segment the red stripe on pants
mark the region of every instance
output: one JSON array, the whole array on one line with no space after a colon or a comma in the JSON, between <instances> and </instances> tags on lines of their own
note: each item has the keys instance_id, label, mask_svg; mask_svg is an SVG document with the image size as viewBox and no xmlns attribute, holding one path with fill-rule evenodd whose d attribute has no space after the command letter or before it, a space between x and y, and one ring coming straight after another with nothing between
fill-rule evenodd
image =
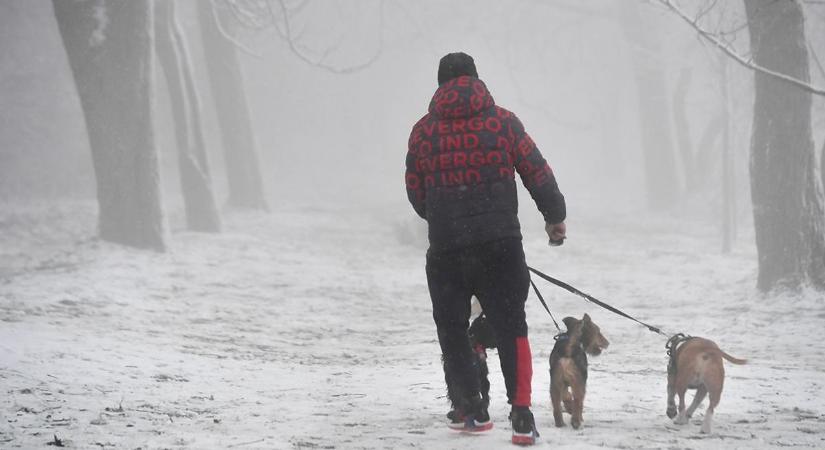
<instances>
[{"instance_id":1,"label":"red stripe on pants","mask_svg":"<svg viewBox=\"0 0 825 450\"><path fill-rule=\"evenodd\" d=\"M531 406L531 392L532 370L532 357L528 339L526 336L516 337L516 389L515 398L513 402L513 406Z\"/></svg>"}]
</instances>

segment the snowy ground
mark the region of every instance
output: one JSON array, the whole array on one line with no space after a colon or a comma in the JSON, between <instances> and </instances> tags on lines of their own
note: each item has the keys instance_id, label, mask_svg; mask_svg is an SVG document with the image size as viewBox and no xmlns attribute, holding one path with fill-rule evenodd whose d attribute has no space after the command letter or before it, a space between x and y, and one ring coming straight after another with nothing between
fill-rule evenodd
<instances>
[{"instance_id":1,"label":"snowy ground","mask_svg":"<svg viewBox=\"0 0 825 450\"><path fill-rule=\"evenodd\" d=\"M266 215L228 215L225 233L213 236L174 230L168 254L131 250L95 240L95 207L90 202L55 205L2 205L0 212L0 448L41 448L58 438L65 446L79 448L421 448L491 449L509 447L508 410L495 354L491 353L492 417L497 427L483 437L452 434L444 427L446 404L423 270L424 250L412 244L407 211L279 210ZM785 298L763 298L754 293L755 254L750 236L741 237L733 254L721 255L714 224L651 217L627 218L597 226L584 219L569 221L570 240L562 248L549 248L539 229L528 227L525 243L529 263L669 331L712 337L730 354L751 360L748 366L727 365L727 380L712 436L699 435L700 414L687 426L674 426L665 416L665 339L545 283L539 283L557 316L591 314L612 345L592 362L583 430L553 428L548 392L547 360L556 330L532 294L527 304L534 358L534 409L541 434L540 448L825 448L825 301L813 292ZM524 221L539 218L525 205Z\"/></svg>"}]
</instances>

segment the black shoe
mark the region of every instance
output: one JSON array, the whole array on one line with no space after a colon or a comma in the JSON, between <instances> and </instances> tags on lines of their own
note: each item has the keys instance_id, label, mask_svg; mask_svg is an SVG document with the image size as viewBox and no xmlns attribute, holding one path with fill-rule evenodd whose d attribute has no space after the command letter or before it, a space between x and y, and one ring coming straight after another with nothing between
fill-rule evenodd
<instances>
[{"instance_id":1,"label":"black shoe","mask_svg":"<svg viewBox=\"0 0 825 450\"><path fill-rule=\"evenodd\" d=\"M447 413L447 417L449 421L448 426L450 428L457 431L468 432L480 432L487 431L493 428L493 424L486 409L480 409L471 415L466 415L457 410L453 410Z\"/></svg>"},{"instance_id":2,"label":"black shoe","mask_svg":"<svg viewBox=\"0 0 825 450\"><path fill-rule=\"evenodd\" d=\"M533 415L528 407L518 406L514 406L511 411L510 418L512 429L512 443L518 445L534 445L539 434L536 428Z\"/></svg>"}]
</instances>

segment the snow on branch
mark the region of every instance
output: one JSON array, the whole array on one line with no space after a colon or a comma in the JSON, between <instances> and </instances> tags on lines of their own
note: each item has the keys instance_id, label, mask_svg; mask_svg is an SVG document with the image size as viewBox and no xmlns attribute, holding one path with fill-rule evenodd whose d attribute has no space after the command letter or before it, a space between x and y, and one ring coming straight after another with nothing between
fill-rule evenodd
<instances>
[{"instance_id":1,"label":"snow on branch","mask_svg":"<svg viewBox=\"0 0 825 450\"><path fill-rule=\"evenodd\" d=\"M670 0L658 0L658 2L666 7L695 29L700 36L713 44L741 65L755 71L775 78L791 84L812 94L825 97L825 89L813 85L809 83L787 75L766 68L754 63L751 59L746 58L736 51L729 43L718 37L718 35L702 28L698 23L698 19L691 18L687 13Z\"/></svg>"}]
</instances>

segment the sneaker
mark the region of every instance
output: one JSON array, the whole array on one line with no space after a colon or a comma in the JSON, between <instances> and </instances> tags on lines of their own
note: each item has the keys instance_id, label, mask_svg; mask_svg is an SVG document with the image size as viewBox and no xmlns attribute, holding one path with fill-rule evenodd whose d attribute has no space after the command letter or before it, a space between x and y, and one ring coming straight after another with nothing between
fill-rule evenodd
<instances>
[{"instance_id":1,"label":"sneaker","mask_svg":"<svg viewBox=\"0 0 825 450\"><path fill-rule=\"evenodd\" d=\"M518 445L534 445L539 434L537 431L533 415L528 407L524 407L514 406L510 414L510 418L512 429L512 443Z\"/></svg>"},{"instance_id":2,"label":"sneaker","mask_svg":"<svg viewBox=\"0 0 825 450\"><path fill-rule=\"evenodd\" d=\"M456 423L463 423L464 421L464 416L457 410L453 409L446 414L447 419L449 420L451 424Z\"/></svg>"},{"instance_id":3,"label":"sneaker","mask_svg":"<svg viewBox=\"0 0 825 450\"><path fill-rule=\"evenodd\" d=\"M493 428L493 424L488 414L487 410L480 410L477 414L470 416L465 416L455 409L446 414L449 420L448 427L456 431L474 433L487 431Z\"/></svg>"}]
</instances>

